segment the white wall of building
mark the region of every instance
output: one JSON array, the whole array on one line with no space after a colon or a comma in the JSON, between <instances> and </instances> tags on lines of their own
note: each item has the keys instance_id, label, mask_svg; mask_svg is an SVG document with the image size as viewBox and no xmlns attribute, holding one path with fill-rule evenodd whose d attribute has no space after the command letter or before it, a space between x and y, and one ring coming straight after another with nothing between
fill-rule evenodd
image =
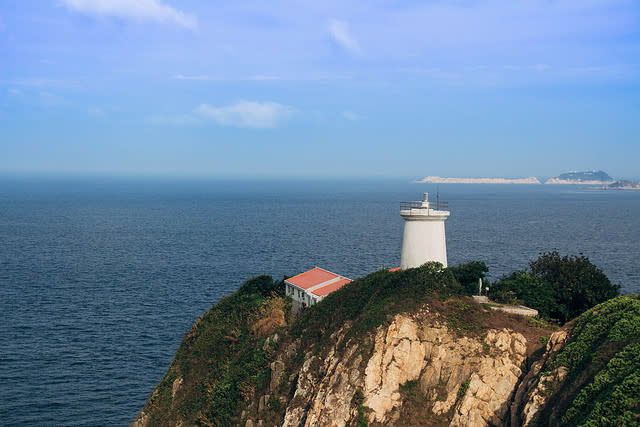
<instances>
[{"instance_id":1,"label":"white wall of building","mask_svg":"<svg viewBox=\"0 0 640 427\"><path fill-rule=\"evenodd\" d=\"M436 261L442 263L446 268L447 262L445 227L445 220L449 217L449 212L445 210L433 210L428 200L428 194L424 193L424 201L414 204L399 212L405 221L401 257L401 269L417 267L429 261Z\"/></svg>"},{"instance_id":2,"label":"white wall of building","mask_svg":"<svg viewBox=\"0 0 640 427\"><path fill-rule=\"evenodd\" d=\"M287 296L291 296L294 302L296 302L301 305L304 303L307 306L313 305L323 299L323 297L315 295L305 290L291 284L285 282L285 291Z\"/></svg>"},{"instance_id":3,"label":"white wall of building","mask_svg":"<svg viewBox=\"0 0 640 427\"><path fill-rule=\"evenodd\" d=\"M436 261L442 263L446 268L447 262L446 242L444 220L447 218L419 219L415 218L405 219L401 260L401 269L418 267L428 261Z\"/></svg>"}]
</instances>

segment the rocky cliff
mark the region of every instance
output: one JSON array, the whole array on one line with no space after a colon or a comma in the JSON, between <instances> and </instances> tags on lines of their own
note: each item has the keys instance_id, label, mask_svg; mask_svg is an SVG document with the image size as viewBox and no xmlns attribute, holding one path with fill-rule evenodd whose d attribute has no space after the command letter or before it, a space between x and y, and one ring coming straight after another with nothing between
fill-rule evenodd
<instances>
[{"instance_id":1,"label":"rocky cliff","mask_svg":"<svg viewBox=\"0 0 640 427\"><path fill-rule=\"evenodd\" d=\"M185 338L168 372L134 422L135 426L157 425L330 426L365 425L490 425L581 424L605 396L606 391L582 393L585 389L605 380L598 377L616 357L626 362L637 343L640 307L636 298L613 299L613 305L592 310L558 331L538 321L489 310L456 293L459 289L446 271L427 266L397 273L380 272L356 281L305 312L298 320L285 316L288 307L276 284L263 277L247 282L238 293L221 301L203 316ZM626 394L630 398L619 404L630 420L638 420L638 394ZM638 386L638 360L622 371L633 378L619 394ZM632 338L609 333L635 321ZM586 358L591 348L591 359L580 359L579 352Z\"/></svg>"},{"instance_id":2,"label":"rocky cliff","mask_svg":"<svg viewBox=\"0 0 640 427\"><path fill-rule=\"evenodd\" d=\"M527 356L527 343L524 335L509 329L489 329L484 336L459 336L442 323L428 319L429 306L424 306L422 312L415 315L396 315L389 324L378 328L372 340L373 350L364 358L361 346L356 343L347 346L339 356L336 350L344 336L344 330L339 331L335 340L335 346L323 360L311 352L306 353L302 369L295 374L294 398L287 402L283 422L284 426L306 426L325 425L346 426L359 419L368 423L387 425L397 423L406 424L447 422L454 426L503 424L506 420L509 399L522 372L521 367ZM251 416L259 417L260 413L246 412L247 422L252 425Z\"/></svg>"}]
</instances>

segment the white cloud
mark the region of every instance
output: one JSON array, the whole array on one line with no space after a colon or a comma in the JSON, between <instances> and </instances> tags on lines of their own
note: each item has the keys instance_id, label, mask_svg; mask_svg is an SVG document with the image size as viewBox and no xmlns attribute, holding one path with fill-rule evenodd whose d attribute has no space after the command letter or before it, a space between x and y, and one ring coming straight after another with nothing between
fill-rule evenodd
<instances>
[{"instance_id":1,"label":"white cloud","mask_svg":"<svg viewBox=\"0 0 640 427\"><path fill-rule=\"evenodd\" d=\"M101 108L99 107L91 106L87 108L88 115L95 117L103 117L106 115L105 111Z\"/></svg>"},{"instance_id":2,"label":"white cloud","mask_svg":"<svg viewBox=\"0 0 640 427\"><path fill-rule=\"evenodd\" d=\"M47 107L55 107L66 106L70 103L63 97L53 93L43 91L38 93L39 97L38 99L40 104Z\"/></svg>"},{"instance_id":3,"label":"white cloud","mask_svg":"<svg viewBox=\"0 0 640 427\"><path fill-rule=\"evenodd\" d=\"M549 70L553 67L547 64L543 64L539 63L534 65L507 65L500 67L504 70L511 71L534 71L541 72Z\"/></svg>"},{"instance_id":4,"label":"white cloud","mask_svg":"<svg viewBox=\"0 0 640 427\"><path fill-rule=\"evenodd\" d=\"M182 80L196 80L200 81L215 80L206 75L194 76L187 76L179 74L172 77L173 79Z\"/></svg>"},{"instance_id":5,"label":"white cloud","mask_svg":"<svg viewBox=\"0 0 640 427\"><path fill-rule=\"evenodd\" d=\"M3 83L20 86L35 87L78 87L79 83L75 81L67 80L59 80L44 78L22 78L24 79L4 80L0 80L0 83Z\"/></svg>"},{"instance_id":6,"label":"white cloud","mask_svg":"<svg viewBox=\"0 0 640 427\"><path fill-rule=\"evenodd\" d=\"M348 111L343 111L342 114L343 117L348 120L355 121L364 119L367 118L357 113L350 111L346 110Z\"/></svg>"},{"instance_id":7,"label":"white cloud","mask_svg":"<svg viewBox=\"0 0 640 427\"><path fill-rule=\"evenodd\" d=\"M247 127L254 128L268 128L275 127L277 124L291 116L294 110L290 107L274 102L259 102L242 100L234 104L223 107L214 107L207 104L202 104L193 111L203 117L214 120L218 124L225 126Z\"/></svg>"},{"instance_id":8,"label":"white cloud","mask_svg":"<svg viewBox=\"0 0 640 427\"><path fill-rule=\"evenodd\" d=\"M201 122L196 118L191 115L186 115L182 115L166 116L151 116L146 119L148 123L156 125L163 125L180 126L193 125Z\"/></svg>"},{"instance_id":9,"label":"white cloud","mask_svg":"<svg viewBox=\"0 0 640 427\"><path fill-rule=\"evenodd\" d=\"M279 78L275 76L265 75L256 75L248 77L248 80L257 81L264 81L279 80Z\"/></svg>"},{"instance_id":10,"label":"white cloud","mask_svg":"<svg viewBox=\"0 0 640 427\"><path fill-rule=\"evenodd\" d=\"M328 25L328 31L333 40L337 43L343 48L353 53L361 53L361 49L358 42L355 40L349 32L348 25L346 22L333 19L330 19Z\"/></svg>"},{"instance_id":11,"label":"white cloud","mask_svg":"<svg viewBox=\"0 0 640 427\"><path fill-rule=\"evenodd\" d=\"M207 81L264 81L279 80L279 77L275 76L267 75L253 75L246 77L238 77L238 76L226 78L227 77L214 77L206 75L198 75L190 76L179 74L172 76L172 79L179 80Z\"/></svg>"},{"instance_id":12,"label":"white cloud","mask_svg":"<svg viewBox=\"0 0 640 427\"><path fill-rule=\"evenodd\" d=\"M167 22L171 22L192 30L197 29L197 20L195 16L183 12L165 4L160 0L62 0L62 3L72 10L82 13L93 15L105 15L131 19L146 20L150 20L162 23Z\"/></svg>"}]
</instances>

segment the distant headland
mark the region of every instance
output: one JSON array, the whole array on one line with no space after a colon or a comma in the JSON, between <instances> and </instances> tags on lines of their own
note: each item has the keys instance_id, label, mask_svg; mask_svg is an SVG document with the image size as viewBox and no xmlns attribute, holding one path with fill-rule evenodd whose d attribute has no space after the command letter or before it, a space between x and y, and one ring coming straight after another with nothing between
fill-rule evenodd
<instances>
[{"instance_id":1,"label":"distant headland","mask_svg":"<svg viewBox=\"0 0 640 427\"><path fill-rule=\"evenodd\" d=\"M552 178L546 181L545 184L566 184L599 185L608 185L617 182L605 172L600 170L598 171L594 170L592 171L572 171L560 174L559 176Z\"/></svg>"},{"instance_id":2,"label":"distant headland","mask_svg":"<svg viewBox=\"0 0 640 427\"><path fill-rule=\"evenodd\" d=\"M420 183L445 183L468 184L542 184L536 177L522 178L465 178L442 177L436 176L429 176L414 182Z\"/></svg>"},{"instance_id":3,"label":"distant headland","mask_svg":"<svg viewBox=\"0 0 640 427\"><path fill-rule=\"evenodd\" d=\"M567 172L546 180L544 184L585 185L597 186L596 189L613 190L640 190L640 182L627 180L617 180L613 178L606 172L599 170L594 170L590 171L573 171ZM537 177L519 178L470 178L450 177L428 176L413 182L418 183L443 184L543 184Z\"/></svg>"}]
</instances>

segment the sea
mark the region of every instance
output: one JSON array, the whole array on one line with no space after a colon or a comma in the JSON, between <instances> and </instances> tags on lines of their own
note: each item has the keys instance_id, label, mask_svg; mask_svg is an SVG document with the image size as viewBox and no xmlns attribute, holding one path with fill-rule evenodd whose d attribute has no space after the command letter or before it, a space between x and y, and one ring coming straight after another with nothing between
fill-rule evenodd
<instances>
[{"instance_id":1,"label":"sea","mask_svg":"<svg viewBox=\"0 0 640 427\"><path fill-rule=\"evenodd\" d=\"M127 425L133 420L168 367L182 338L197 318L223 296L233 293L247 278L267 273L277 279L317 266L352 278L399 265L403 225L398 202L420 200L424 191L449 203L451 212L446 227L449 266L475 260L487 262L490 280L524 268L542 252L556 250L563 254L584 254L626 293L640 293L640 192L608 191L565 185L506 185L418 184L405 179L242 179L56 178L2 177L0 185L0 425L63 426Z\"/></svg>"}]
</instances>

